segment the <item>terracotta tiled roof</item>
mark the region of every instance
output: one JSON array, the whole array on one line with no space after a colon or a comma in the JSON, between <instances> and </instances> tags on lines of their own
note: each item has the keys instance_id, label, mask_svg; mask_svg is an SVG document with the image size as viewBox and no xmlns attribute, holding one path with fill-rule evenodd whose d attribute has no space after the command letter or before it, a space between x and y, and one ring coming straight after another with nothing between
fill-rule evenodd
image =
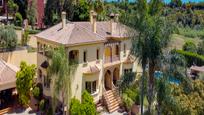
<instances>
[{"instance_id":1,"label":"terracotta tiled roof","mask_svg":"<svg viewBox=\"0 0 204 115\"><path fill-rule=\"evenodd\" d=\"M84 69L83 73L86 74L90 74L99 72L101 70L95 65L91 65L93 66L88 66Z\"/></svg>"},{"instance_id":2,"label":"terracotta tiled roof","mask_svg":"<svg viewBox=\"0 0 204 115\"><path fill-rule=\"evenodd\" d=\"M3 90L16 87L16 73L19 69L13 65L9 64L4 61L0 59L0 91Z\"/></svg>"},{"instance_id":3,"label":"terracotta tiled roof","mask_svg":"<svg viewBox=\"0 0 204 115\"><path fill-rule=\"evenodd\" d=\"M113 22L113 31L111 35L110 32L110 22L97 22L96 27L97 27L96 32L95 34L93 31L92 26L90 22L68 22L65 27L65 28L62 29L62 23L60 23L36 35L38 38L54 42L61 44L70 45L81 44L86 43L101 42L105 42L107 37L114 37L121 38L128 37L127 34L127 27L118 23Z\"/></svg>"}]
</instances>

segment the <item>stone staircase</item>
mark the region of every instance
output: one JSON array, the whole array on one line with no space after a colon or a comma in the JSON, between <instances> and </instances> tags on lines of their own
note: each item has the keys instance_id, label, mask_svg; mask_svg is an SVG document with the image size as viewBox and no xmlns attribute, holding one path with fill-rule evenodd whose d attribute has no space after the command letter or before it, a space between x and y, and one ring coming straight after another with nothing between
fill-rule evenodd
<instances>
[{"instance_id":1,"label":"stone staircase","mask_svg":"<svg viewBox=\"0 0 204 115\"><path fill-rule=\"evenodd\" d=\"M10 107L0 110L0 115L3 115L4 114L12 111L12 109L13 108Z\"/></svg>"},{"instance_id":2,"label":"stone staircase","mask_svg":"<svg viewBox=\"0 0 204 115\"><path fill-rule=\"evenodd\" d=\"M103 96L104 100L104 104L105 104L109 112L111 113L119 109L121 102L121 97L120 99L119 93L117 89L112 89L114 90L109 90L104 93Z\"/></svg>"}]
</instances>

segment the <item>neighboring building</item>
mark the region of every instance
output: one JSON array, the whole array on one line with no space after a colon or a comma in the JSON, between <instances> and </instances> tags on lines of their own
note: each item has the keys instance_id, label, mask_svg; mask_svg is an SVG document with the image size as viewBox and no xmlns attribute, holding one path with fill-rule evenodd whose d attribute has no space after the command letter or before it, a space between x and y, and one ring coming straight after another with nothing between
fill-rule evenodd
<instances>
[{"instance_id":1,"label":"neighboring building","mask_svg":"<svg viewBox=\"0 0 204 115\"><path fill-rule=\"evenodd\" d=\"M0 111L3 108L8 107L8 105L10 105L14 102L13 97L13 95L17 93L16 90L16 72L19 71L19 68L11 64L7 63L1 59L0 60L0 102L1 100L0 107ZM0 114L4 114L2 113L0 112Z\"/></svg>"},{"instance_id":2,"label":"neighboring building","mask_svg":"<svg viewBox=\"0 0 204 115\"><path fill-rule=\"evenodd\" d=\"M45 96L51 96L50 83L51 80L49 78L46 71L50 60L47 56L49 47L50 49L63 45L66 49L69 60L76 60L78 63L78 67L76 70L75 75L72 82L72 97L76 97L77 99L81 100L82 91L86 90L91 93L93 97L95 102L98 103L101 99L107 105L109 112L115 111L119 107L120 99L117 93L117 83L121 76L126 72L136 72L137 69L140 68L130 55L131 41L128 36L127 27L117 22L118 15L111 15L111 21L96 22L96 13L91 12L90 18L90 22L70 22L66 20L66 13L62 13L62 22L36 35L37 39L38 51L37 57L38 77L38 82L42 83L44 87L43 92Z\"/></svg>"},{"instance_id":3,"label":"neighboring building","mask_svg":"<svg viewBox=\"0 0 204 115\"><path fill-rule=\"evenodd\" d=\"M46 1L45 3L46 0L36 0L37 15L36 23L36 27L39 28L44 28L44 21L43 23L44 17L44 13L45 5ZM33 0L28 0L29 2L29 4L33 3L31 1Z\"/></svg>"},{"instance_id":4,"label":"neighboring building","mask_svg":"<svg viewBox=\"0 0 204 115\"><path fill-rule=\"evenodd\" d=\"M4 14L5 12L6 14L6 0L0 0L0 15Z\"/></svg>"}]
</instances>

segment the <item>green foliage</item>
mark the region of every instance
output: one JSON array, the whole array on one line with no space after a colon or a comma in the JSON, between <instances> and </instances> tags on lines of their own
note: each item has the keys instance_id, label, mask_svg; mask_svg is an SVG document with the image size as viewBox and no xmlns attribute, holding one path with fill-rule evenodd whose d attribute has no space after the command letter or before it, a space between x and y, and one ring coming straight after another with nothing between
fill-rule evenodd
<instances>
[{"instance_id":1,"label":"green foliage","mask_svg":"<svg viewBox=\"0 0 204 115\"><path fill-rule=\"evenodd\" d=\"M204 86L204 82L200 80L197 80L192 82L193 86L192 90L190 92L186 92L185 87L184 85L184 87L173 85L171 89L172 89L172 94L174 98L178 103L177 103L179 107L179 110L175 111L170 110L166 110L165 113L172 113L172 115L176 113L180 115L187 114L202 115L204 112L204 92L203 94Z\"/></svg>"},{"instance_id":2,"label":"green foliage","mask_svg":"<svg viewBox=\"0 0 204 115\"><path fill-rule=\"evenodd\" d=\"M196 54L198 53L189 52L181 50L176 50L177 53L182 55L185 56L187 62L189 67L190 66L194 64L193 63L197 64L198 65L203 65L204 63L204 56L202 55Z\"/></svg>"},{"instance_id":3,"label":"green foliage","mask_svg":"<svg viewBox=\"0 0 204 115\"><path fill-rule=\"evenodd\" d=\"M29 23L32 27L35 25L37 18L37 5L36 0L32 0L30 4L30 6L28 6L27 12L27 16Z\"/></svg>"},{"instance_id":4,"label":"green foliage","mask_svg":"<svg viewBox=\"0 0 204 115\"><path fill-rule=\"evenodd\" d=\"M50 106L46 113L46 115L53 115L53 112L51 107Z\"/></svg>"},{"instance_id":5,"label":"green foliage","mask_svg":"<svg viewBox=\"0 0 204 115\"><path fill-rule=\"evenodd\" d=\"M130 110L131 108L134 103L134 102L130 97L129 98L127 94L123 94L122 97L123 104L127 110Z\"/></svg>"},{"instance_id":6,"label":"green foliage","mask_svg":"<svg viewBox=\"0 0 204 115\"><path fill-rule=\"evenodd\" d=\"M73 20L80 21L85 21L89 20L89 6L88 1L84 0L79 0L79 3L74 6L75 11L74 9L74 15Z\"/></svg>"},{"instance_id":7,"label":"green foliage","mask_svg":"<svg viewBox=\"0 0 204 115\"><path fill-rule=\"evenodd\" d=\"M23 19L20 13L18 11L16 14L15 12L14 24L17 26L22 26L22 23Z\"/></svg>"},{"instance_id":8,"label":"green foliage","mask_svg":"<svg viewBox=\"0 0 204 115\"><path fill-rule=\"evenodd\" d=\"M181 7L182 5L182 1L180 0L171 0L170 5L170 6L175 7Z\"/></svg>"},{"instance_id":9,"label":"green foliage","mask_svg":"<svg viewBox=\"0 0 204 115\"><path fill-rule=\"evenodd\" d=\"M39 104L39 108L41 111L45 111L45 101L46 100L42 99Z\"/></svg>"},{"instance_id":10,"label":"green foliage","mask_svg":"<svg viewBox=\"0 0 204 115\"><path fill-rule=\"evenodd\" d=\"M30 90L33 84L33 79L35 75L36 68L35 65L27 65L26 62L21 62L20 67L20 71L17 72L16 76L17 80L16 81L16 86L19 96L19 102L23 105L25 105L29 103Z\"/></svg>"},{"instance_id":11,"label":"green foliage","mask_svg":"<svg viewBox=\"0 0 204 115\"><path fill-rule=\"evenodd\" d=\"M16 48L17 44L17 36L15 31L12 26L8 26L4 27L5 26L0 26L0 31L1 29L0 34L0 50L4 50L4 49L8 50L12 50Z\"/></svg>"},{"instance_id":12,"label":"green foliage","mask_svg":"<svg viewBox=\"0 0 204 115\"><path fill-rule=\"evenodd\" d=\"M71 98L70 110L70 114L73 115L81 115L82 114L82 110L80 101L74 98L72 100Z\"/></svg>"},{"instance_id":13,"label":"green foliage","mask_svg":"<svg viewBox=\"0 0 204 115\"><path fill-rule=\"evenodd\" d=\"M75 72L77 65L76 63L70 62L69 61L67 55L67 54L64 47L62 46L57 49L53 51L52 59L51 60L51 64L48 69L48 76L50 76L53 81L53 89L52 87L53 92L53 96L55 97L59 97L63 98L64 101L62 103L63 106L68 105L68 109L71 97L71 81L75 73ZM53 99L52 102L53 102L52 107L55 112L56 100L56 98L51 98ZM60 93L61 90L64 93Z\"/></svg>"},{"instance_id":14,"label":"green foliage","mask_svg":"<svg viewBox=\"0 0 204 115\"><path fill-rule=\"evenodd\" d=\"M33 91L32 92L33 96L37 99L39 100L40 98L40 88L38 87L34 87Z\"/></svg>"},{"instance_id":15,"label":"green foliage","mask_svg":"<svg viewBox=\"0 0 204 115\"><path fill-rule=\"evenodd\" d=\"M197 49L196 44L192 43L194 42L188 41L183 45L183 49L184 51L193 52L197 52Z\"/></svg>"},{"instance_id":16,"label":"green foliage","mask_svg":"<svg viewBox=\"0 0 204 115\"><path fill-rule=\"evenodd\" d=\"M197 53L200 55L204 55L204 40L198 44Z\"/></svg>"},{"instance_id":17,"label":"green foliage","mask_svg":"<svg viewBox=\"0 0 204 115\"><path fill-rule=\"evenodd\" d=\"M29 30L25 30L28 31L29 34L36 34L42 31L38 30L28 29Z\"/></svg>"},{"instance_id":18,"label":"green foliage","mask_svg":"<svg viewBox=\"0 0 204 115\"><path fill-rule=\"evenodd\" d=\"M87 91L84 91L82 95L82 104L84 113L86 113L88 115L96 115L96 107L94 103L93 98Z\"/></svg>"},{"instance_id":19,"label":"green foliage","mask_svg":"<svg viewBox=\"0 0 204 115\"><path fill-rule=\"evenodd\" d=\"M19 7L18 6L14 1L15 0L8 0L7 6L8 4L8 10L9 14L14 15L15 13L16 12L17 12Z\"/></svg>"},{"instance_id":20,"label":"green foliage","mask_svg":"<svg viewBox=\"0 0 204 115\"><path fill-rule=\"evenodd\" d=\"M123 75L121 79L121 82L119 86L120 88L120 90L124 90L125 89L134 83L136 76L135 78L135 73L127 73Z\"/></svg>"},{"instance_id":21,"label":"green foliage","mask_svg":"<svg viewBox=\"0 0 204 115\"><path fill-rule=\"evenodd\" d=\"M203 38L204 36L204 30L202 29L194 29L187 27L183 28L179 28L178 31L179 29L179 33L180 35L184 35L184 36L193 38L198 37Z\"/></svg>"},{"instance_id":22,"label":"green foliage","mask_svg":"<svg viewBox=\"0 0 204 115\"><path fill-rule=\"evenodd\" d=\"M22 35L21 42L22 47L23 46L26 46L28 43L30 38L29 35L29 31L25 30L24 31Z\"/></svg>"},{"instance_id":23,"label":"green foliage","mask_svg":"<svg viewBox=\"0 0 204 115\"><path fill-rule=\"evenodd\" d=\"M97 111L96 113L96 108L94 103L93 101L93 97L86 91L84 91L82 95L82 103L80 103L80 101L76 99L75 98L71 99L70 112L71 115L96 115Z\"/></svg>"}]
</instances>

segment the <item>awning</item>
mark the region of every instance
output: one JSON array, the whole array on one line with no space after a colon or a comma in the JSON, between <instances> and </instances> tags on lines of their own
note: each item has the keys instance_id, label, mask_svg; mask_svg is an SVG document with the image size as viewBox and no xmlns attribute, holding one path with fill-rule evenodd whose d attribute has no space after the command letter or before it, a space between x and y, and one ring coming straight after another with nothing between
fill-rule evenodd
<instances>
[{"instance_id":1,"label":"awning","mask_svg":"<svg viewBox=\"0 0 204 115\"><path fill-rule=\"evenodd\" d=\"M83 73L86 74L90 74L97 73L101 70L95 65L91 65L89 66L88 66L84 69Z\"/></svg>"},{"instance_id":2,"label":"awning","mask_svg":"<svg viewBox=\"0 0 204 115\"><path fill-rule=\"evenodd\" d=\"M191 66L191 68L190 69L194 71L200 72L204 72L204 66L198 67L200 66Z\"/></svg>"},{"instance_id":3,"label":"awning","mask_svg":"<svg viewBox=\"0 0 204 115\"><path fill-rule=\"evenodd\" d=\"M16 86L16 72L20 69L15 66L10 64L9 64L4 61L0 59L0 91L3 90L9 89L11 88L15 88Z\"/></svg>"}]
</instances>

